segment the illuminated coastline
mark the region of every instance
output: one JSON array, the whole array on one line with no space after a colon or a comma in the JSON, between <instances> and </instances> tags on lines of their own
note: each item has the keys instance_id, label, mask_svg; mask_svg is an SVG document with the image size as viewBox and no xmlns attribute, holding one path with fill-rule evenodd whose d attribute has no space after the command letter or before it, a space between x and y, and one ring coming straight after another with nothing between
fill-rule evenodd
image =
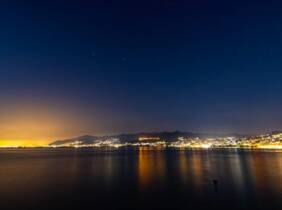
<instances>
[{"instance_id":1,"label":"illuminated coastline","mask_svg":"<svg viewBox=\"0 0 282 210\"><path fill-rule=\"evenodd\" d=\"M102 138L96 140L91 143L85 143L82 141L73 141L57 145L55 144L39 144L41 143L33 144L29 143L24 145L24 142L16 141L17 142L9 141L3 141L0 148L34 148L38 147L47 148L112 148L117 149L123 147L144 147L167 148L173 148L196 149L210 149L233 148L263 149L273 149L282 150L282 133L272 133L270 134L260 135L251 137L239 138L231 136L230 137L210 138L191 138L179 137L173 141L168 141L164 140L159 137L140 137L135 141L131 142L127 142L122 139L110 137L106 139ZM9 142L13 142L13 144L8 144Z\"/></svg>"}]
</instances>

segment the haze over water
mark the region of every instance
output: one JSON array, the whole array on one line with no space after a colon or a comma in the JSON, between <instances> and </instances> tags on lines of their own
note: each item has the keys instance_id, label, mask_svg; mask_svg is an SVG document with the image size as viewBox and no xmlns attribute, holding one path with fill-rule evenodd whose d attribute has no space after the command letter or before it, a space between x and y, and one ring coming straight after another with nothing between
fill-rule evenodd
<instances>
[{"instance_id":1,"label":"haze over water","mask_svg":"<svg viewBox=\"0 0 282 210\"><path fill-rule=\"evenodd\" d=\"M281 180L282 174L282 156L280 151L246 150L227 149L223 150L153 150L142 148L136 149L103 150L95 149L17 149L0 150L0 200L2 209L68 209L73 206L79 209L162 209L166 208L177 209L282 209L282 184ZM214 185L212 180L217 180L218 184Z\"/></svg>"}]
</instances>

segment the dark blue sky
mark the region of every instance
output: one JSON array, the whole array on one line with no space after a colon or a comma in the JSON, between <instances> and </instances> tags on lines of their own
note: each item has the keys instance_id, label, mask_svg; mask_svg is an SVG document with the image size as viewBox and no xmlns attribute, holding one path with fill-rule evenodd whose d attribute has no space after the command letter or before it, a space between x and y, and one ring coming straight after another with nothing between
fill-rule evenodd
<instances>
[{"instance_id":1,"label":"dark blue sky","mask_svg":"<svg viewBox=\"0 0 282 210\"><path fill-rule=\"evenodd\" d=\"M54 119L65 118L64 125L52 132L52 137L76 135L84 133L112 133L160 130L183 130L188 131L256 133L282 128L282 81L282 15L281 11L282 5L279 1L209 1L205 0L195 1L184 0L112 1L95 1L12 1L0 4L0 113L6 115L0 125L3 133L11 133L13 123L19 119L30 118L32 122L28 127L23 123L17 126L30 129L48 120L51 125ZM47 114L39 117L41 111Z\"/></svg>"}]
</instances>

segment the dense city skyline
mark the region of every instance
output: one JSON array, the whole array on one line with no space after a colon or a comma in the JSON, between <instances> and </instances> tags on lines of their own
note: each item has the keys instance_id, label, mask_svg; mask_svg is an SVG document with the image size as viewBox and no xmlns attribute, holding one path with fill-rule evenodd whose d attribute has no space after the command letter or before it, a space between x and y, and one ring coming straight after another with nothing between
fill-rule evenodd
<instances>
[{"instance_id":1,"label":"dense city skyline","mask_svg":"<svg viewBox=\"0 0 282 210\"><path fill-rule=\"evenodd\" d=\"M282 24L281 1L237 1L232 3L220 0L212 1L146 1L123 1L90 1L76 2L50 1L46 2L36 1L0 3L1 30L0 39L0 117L0 144L22 143L41 144L59 139L87 134L104 134L178 130L196 132L258 134L282 129L282 96L281 69L282 45L281 38Z\"/></svg>"}]
</instances>

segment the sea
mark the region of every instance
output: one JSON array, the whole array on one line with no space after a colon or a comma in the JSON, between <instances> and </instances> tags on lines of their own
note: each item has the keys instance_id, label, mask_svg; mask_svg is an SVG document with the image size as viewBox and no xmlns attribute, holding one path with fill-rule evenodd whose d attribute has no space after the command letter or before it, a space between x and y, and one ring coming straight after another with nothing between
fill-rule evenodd
<instances>
[{"instance_id":1,"label":"sea","mask_svg":"<svg viewBox=\"0 0 282 210\"><path fill-rule=\"evenodd\" d=\"M132 148L128 147L116 149L106 148L100 149L96 148L40 148L26 149L0 149L0 210L13 209L19 210L24 209L93 209L97 210L118 209L150 209L154 210L161 209L214 209L221 210L232 209L245 210L260 209L264 210L275 209L282 209L282 151L276 150L228 149L172 149L141 147Z\"/></svg>"}]
</instances>

